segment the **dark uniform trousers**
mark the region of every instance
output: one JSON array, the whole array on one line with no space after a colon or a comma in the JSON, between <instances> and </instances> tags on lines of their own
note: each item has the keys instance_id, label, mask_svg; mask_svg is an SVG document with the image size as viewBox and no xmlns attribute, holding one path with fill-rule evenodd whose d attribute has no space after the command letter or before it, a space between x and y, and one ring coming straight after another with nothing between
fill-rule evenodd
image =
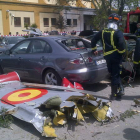
<instances>
[{"instance_id":1,"label":"dark uniform trousers","mask_svg":"<svg viewBox=\"0 0 140 140\"><path fill-rule=\"evenodd\" d=\"M109 73L111 74L111 84L112 86L119 85L121 82L120 74L122 62L122 55L120 54L116 51L111 54L104 57L106 61Z\"/></svg>"},{"instance_id":2,"label":"dark uniform trousers","mask_svg":"<svg viewBox=\"0 0 140 140\"><path fill-rule=\"evenodd\" d=\"M136 45L134 53L134 59L133 63L138 66L140 63L140 37L138 37L136 41Z\"/></svg>"}]
</instances>

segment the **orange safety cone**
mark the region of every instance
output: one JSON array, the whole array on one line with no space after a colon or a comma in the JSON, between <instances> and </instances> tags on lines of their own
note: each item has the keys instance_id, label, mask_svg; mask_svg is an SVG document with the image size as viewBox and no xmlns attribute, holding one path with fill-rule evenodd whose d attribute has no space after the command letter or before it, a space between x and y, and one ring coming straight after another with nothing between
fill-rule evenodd
<instances>
[{"instance_id":1,"label":"orange safety cone","mask_svg":"<svg viewBox=\"0 0 140 140\"><path fill-rule=\"evenodd\" d=\"M20 78L17 72L13 71L15 72L12 72L5 74L0 75L0 83L4 82L13 81L20 81Z\"/></svg>"}]
</instances>

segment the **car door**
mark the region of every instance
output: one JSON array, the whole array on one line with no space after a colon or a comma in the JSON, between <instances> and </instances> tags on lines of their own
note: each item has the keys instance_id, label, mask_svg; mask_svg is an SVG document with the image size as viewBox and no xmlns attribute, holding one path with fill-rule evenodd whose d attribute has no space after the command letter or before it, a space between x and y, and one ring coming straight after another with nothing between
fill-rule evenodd
<instances>
[{"instance_id":1,"label":"car door","mask_svg":"<svg viewBox=\"0 0 140 140\"><path fill-rule=\"evenodd\" d=\"M27 51L31 41L29 40L25 40L27 41L23 41L19 43L10 50L9 53L5 53L1 56L0 60L1 59L0 63L2 67L4 72L7 73L13 71L15 71L22 77L20 78L24 77L24 64L22 60L22 58L26 56Z\"/></svg>"},{"instance_id":2,"label":"car door","mask_svg":"<svg viewBox=\"0 0 140 140\"><path fill-rule=\"evenodd\" d=\"M48 58L51 52L52 51L50 46L46 41L39 39L32 39L32 40L29 51L28 52L24 58L23 59L24 66L25 78L32 80L33 79L37 80L41 80L42 75L41 77L42 70L43 70L45 66L44 65L48 62Z\"/></svg>"}]
</instances>

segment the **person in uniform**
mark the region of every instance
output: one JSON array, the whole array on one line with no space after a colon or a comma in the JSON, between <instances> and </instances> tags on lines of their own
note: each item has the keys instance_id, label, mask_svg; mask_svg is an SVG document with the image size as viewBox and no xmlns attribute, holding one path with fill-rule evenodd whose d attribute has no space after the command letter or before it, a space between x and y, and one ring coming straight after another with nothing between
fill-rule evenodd
<instances>
[{"instance_id":1,"label":"person in uniform","mask_svg":"<svg viewBox=\"0 0 140 140\"><path fill-rule=\"evenodd\" d=\"M134 62L133 60L134 68L134 69L136 72L140 63L140 23L137 24L137 29L135 33L136 37L137 37L136 40L136 45L134 53Z\"/></svg>"},{"instance_id":2,"label":"person in uniform","mask_svg":"<svg viewBox=\"0 0 140 140\"><path fill-rule=\"evenodd\" d=\"M120 21L118 14L114 13L109 16L108 21L107 28L104 29L100 31L93 37L91 41L92 51L95 54L93 55L97 55L98 53L97 49L96 44L99 40L101 40L103 45L103 54L107 64L108 70L111 75L111 92L110 99L112 100L116 99L120 99L124 92L123 86L121 82L120 73L122 62L122 57L125 52L125 50L126 46L124 37L122 31L121 32L118 28L119 19Z\"/></svg>"}]
</instances>

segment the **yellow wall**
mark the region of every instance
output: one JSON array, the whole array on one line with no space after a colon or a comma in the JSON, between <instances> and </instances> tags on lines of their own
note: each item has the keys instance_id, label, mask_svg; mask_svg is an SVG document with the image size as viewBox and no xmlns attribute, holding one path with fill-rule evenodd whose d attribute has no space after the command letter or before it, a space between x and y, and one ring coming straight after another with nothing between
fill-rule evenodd
<instances>
[{"instance_id":1,"label":"yellow wall","mask_svg":"<svg viewBox=\"0 0 140 140\"><path fill-rule=\"evenodd\" d=\"M39 13L47 12L52 13L54 12L54 9L53 8L43 7L36 4L34 5L29 5L25 3L20 4L12 3L13 4L9 3L0 3L0 11L2 8L3 26L3 33L4 35L8 35L10 31L11 32L13 33L13 31L16 32L14 31L16 28L18 31L21 30L19 33L24 33L21 31L25 28L22 28L23 26L19 29L19 27L14 27L14 30L11 28L14 26L12 25L11 24L11 19L12 21L10 14L10 13L14 14L14 13L16 14L21 13L21 17L23 17L24 12L27 13L32 13L30 12L34 13L34 16L32 18L31 24L33 21L37 24L38 28L40 28L40 18ZM9 10L9 12L7 12L5 11ZM13 21L12 22L13 24Z\"/></svg>"},{"instance_id":2,"label":"yellow wall","mask_svg":"<svg viewBox=\"0 0 140 140\"><path fill-rule=\"evenodd\" d=\"M55 30L55 28L54 27L46 28L48 27L43 27L43 18L45 17L49 17L51 23L51 17L55 17L57 18L58 13L57 15L58 10L55 6L56 4L56 0L50 0L50 2L47 0L0 0L0 18L2 17L2 20L0 19L0 32L5 35L8 35L10 31L13 35L14 34L17 32L19 32L19 34L23 34L22 30L25 29L24 26L23 18L26 17L30 17L30 23L36 23L39 29L43 31L50 30ZM69 5L74 6L81 7L85 8L87 5L88 9L91 6L89 2L86 2L82 0L74 0L74 1L73 5L72 3L67 4L65 0L60 0L60 4L66 5L69 6ZM16 17L21 17L21 27L14 27L14 18L9 15L12 14ZM72 17L75 13L75 12L71 14L71 19L74 17ZM79 16L77 16L77 21L79 18ZM67 29L71 30L69 28L69 27ZM77 27L73 27L74 29ZM80 20L82 21L81 17ZM9 10L9 12L6 11ZM55 13L55 14L52 13L56 12ZM80 24L82 24L81 22Z\"/></svg>"},{"instance_id":3,"label":"yellow wall","mask_svg":"<svg viewBox=\"0 0 140 140\"><path fill-rule=\"evenodd\" d=\"M0 34L3 35L3 29L2 16L2 11L0 9Z\"/></svg>"},{"instance_id":4,"label":"yellow wall","mask_svg":"<svg viewBox=\"0 0 140 140\"><path fill-rule=\"evenodd\" d=\"M38 3L38 0L19 0L17 1L27 2Z\"/></svg>"}]
</instances>

